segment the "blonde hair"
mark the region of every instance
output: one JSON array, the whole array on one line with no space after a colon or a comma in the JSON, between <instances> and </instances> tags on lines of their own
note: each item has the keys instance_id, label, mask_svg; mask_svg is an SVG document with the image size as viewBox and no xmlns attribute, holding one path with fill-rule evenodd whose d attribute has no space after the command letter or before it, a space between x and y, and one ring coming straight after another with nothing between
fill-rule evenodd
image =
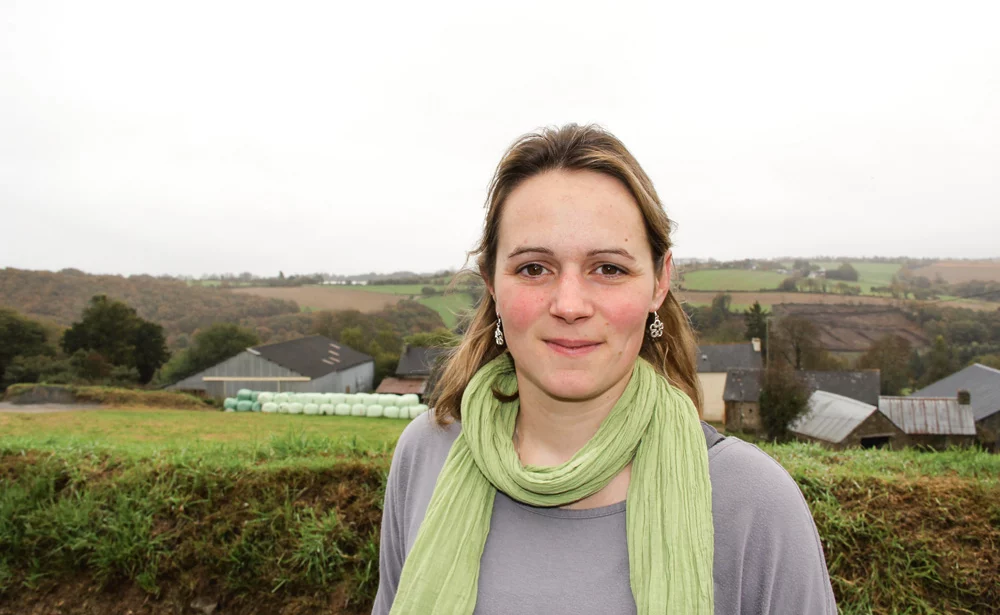
<instances>
[{"instance_id":1,"label":"blonde hair","mask_svg":"<svg viewBox=\"0 0 1000 615\"><path fill-rule=\"evenodd\" d=\"M469 256L475 256L479 272L493 287L501 217L506 199L521 182L549 170L588 170L605 174L621 181L636 201L643 218L656 272L661 272L671 245L670 236L672 224L663 209L650 179L620 140L599 126L570 124L559 128L548 128L521 137L508 149L496 169L486 203L487 211L482 238ZM494 338L496 304L492 296L486 292L474 311L463 339L447 358L432 394L436 420L442 425L461 419L461 397L473 375L484 365L504 352L507 348L496 345ZM657 371L689 396L701 415L702 401L698 383L695 334L674 293L670 292L658 312L664 326L662 337L657 340L645 335L639 355L651 363Z\"/></svg>"}]
</instances>

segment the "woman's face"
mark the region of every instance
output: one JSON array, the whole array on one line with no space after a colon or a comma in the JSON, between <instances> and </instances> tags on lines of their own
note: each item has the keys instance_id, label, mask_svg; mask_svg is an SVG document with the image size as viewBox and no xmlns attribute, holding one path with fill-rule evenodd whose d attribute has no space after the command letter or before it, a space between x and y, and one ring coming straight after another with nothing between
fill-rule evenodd
<instances>
[{"instance_id":1,"label":"woman's face","mask_svg":"<svg viewBox=\"0 0 1000 615\"><path fill-rule=\"evenodd\" d=\"M669 289L671 261L669 253L662 271L656 273L640 210L628 190L616 179L598 172L554 170L533 177L520 184L507 198L501 218L493 292L501 319L506 343L515 360L522 396L530 386L546 397L570 402L594 399L628 379L646 333L647 317L660 306Z\"/></svg>"}]
</instances>

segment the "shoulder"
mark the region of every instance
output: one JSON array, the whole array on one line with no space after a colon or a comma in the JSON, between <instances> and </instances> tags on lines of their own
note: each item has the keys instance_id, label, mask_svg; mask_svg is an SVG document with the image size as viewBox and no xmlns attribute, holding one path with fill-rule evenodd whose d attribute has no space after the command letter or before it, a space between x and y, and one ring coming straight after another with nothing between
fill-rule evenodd
<instances>
[{"instance_id":1,"label":"shoulder","mask_svg":"<svg viewBox=\"0 0 1000 615\"><path fill-rule=\"evenodd\" d=\"M758 447L733 437L728 437L709 450L709 469L711 478L715 540L715 572L717 583L717 599L725 608L722 612L773 612L837 613L820 539L808 505L796 482L781 465ZM731 585L731 579L741 579L735 587Z\"/></svg>"},{"instance_id":2,"label":"shoulder","mask_svg":"<svg viewBox=\"0 0 1000 615\"><path fill-rule=\"evenodd\" d=\"M766 453L756 446L734 437L727 437L708 451L710 473L714 489L722 489L727 493L754 494L754 500L763 505L769 502L776 502L780 504L799 503L804 505L805 501L795 481L779 463Z\"/></svg>"},{"instance_id":3,"label":"shoulder","mask_svg":"<svg viewBox=\"0 0 1000 615\"><path fill-rule=\"evenodd\" d=\"M388 489L405 494L426 492L427 500L451 448L461 429L460 424L453 423L445 427L438 425L433 416L432 410L422 414L410 422L399 437L392 459Z\"/></svg>"}]
</instances>

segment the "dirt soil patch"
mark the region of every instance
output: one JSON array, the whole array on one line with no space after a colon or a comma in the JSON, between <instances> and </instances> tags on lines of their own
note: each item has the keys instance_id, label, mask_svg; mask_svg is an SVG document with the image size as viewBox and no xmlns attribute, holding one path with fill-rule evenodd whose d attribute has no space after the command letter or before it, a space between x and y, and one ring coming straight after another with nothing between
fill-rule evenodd
<instances>
[{"instance_id":1,"label":"dirt soil patch","mask_svg":"<svg viewBox=\"0 0 1000 615\"><path fill-rule=\"evenodd\" d=\"M939 275L947 282L951 284L975 280L986 281L1000 281L1000 261L944 261L913 270L913 274L917 276L923 276L932 281Z\"/></svg>"},{"instance_id":2,"label":"dirt soil patch","mask_svg":"<svg viewBox=\"0 0 1000 615\"><path fill-rule=\"evenodd\" d=\"M102 409L102 406L98 404L36 404L28 405L5 402L0 402L0 413L7 412L11 413L32 414L39 414L82 411Z\"/></svg>"}]
</instances>

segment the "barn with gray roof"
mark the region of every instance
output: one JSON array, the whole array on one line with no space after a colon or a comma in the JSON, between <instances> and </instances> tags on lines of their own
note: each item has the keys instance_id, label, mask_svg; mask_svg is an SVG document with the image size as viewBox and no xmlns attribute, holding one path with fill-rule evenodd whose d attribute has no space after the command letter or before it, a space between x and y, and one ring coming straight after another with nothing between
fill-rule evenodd
<instances>
[{"instance_id":1,"label":"barn with gray roof","mask_svg":"<svg viewBox=\"0 0 1000 615\"><path fill-rule=\"evenodd\" d=\"M725 408L725 429L732 431L758 432L760 428L759 401L764 369L733 369L728 372L723 397ZM794 372L810 393L821 391L856 400L874 407L878 404L880 388L880 375L878 370L842 371L818 371L804 370Z\"/></svg>"},{"instance_id":2,"label":"barn with gray roof","mask_svg":"<svg viewBox=\"0 0 1000 615\"><path fill-rule=\"evenodd\" d=\"M910 397L956 397L959 391L967 391L976 428L978 441L987 448L996 451L1000 450L1000 370L977 363L967 367L949 376L913 393Z\"/></svg>"},{"instance_id":3,"label":"barn with gray roof","mask_svg":"<svg viewBox=\"0 0 1000 615\"><path fill-rule=\"evenodd\" d=\"M240 388L258 391L297 392L368 392L372 390L374 375L374 358L326 337L317 335L277 343L252 347L214 366L171 385L167 389L196 391L211 397L232 397Z\"/></svg>"},{"instance_id":4,"label":"barn with gray roof","mask_svg":"<svg viewBox=\"0 0 1000 615\"><path fill-rule=\"evenodd\" d=\"M818 390L810 395L807 412L789 426L789 431L799 440L819 443L830 448L839 449L850 447L879 448L896 446L899 437L903 435L902 431L873 405L834 393Z\"/></svg>"}]
</instances>

